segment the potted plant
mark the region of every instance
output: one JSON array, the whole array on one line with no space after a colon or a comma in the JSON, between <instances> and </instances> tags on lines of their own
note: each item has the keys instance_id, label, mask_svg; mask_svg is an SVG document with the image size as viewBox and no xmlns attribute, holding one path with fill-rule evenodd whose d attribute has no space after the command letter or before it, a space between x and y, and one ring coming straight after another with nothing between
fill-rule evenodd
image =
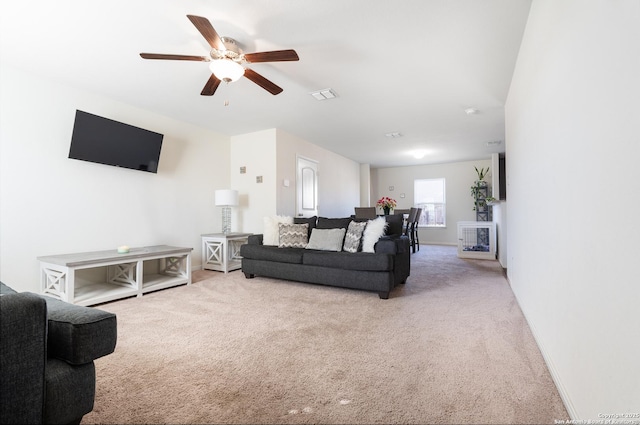
<instances>
[{"instance_id":1,"label":"potted plant","mask_svg":"<svg viewBox=\"0 0 640 425\"><path fill-rule=\"evenodd\" d=\"M471 187L471 195L474 200L474 211L479 211L487 206L487 198L483 198L481 195L482 191L487 187L487 183L484 179L487 175L489 171L489 167L485 168L478 169L477 167L474 167L477 174L478 178Z\"/></svg>"},{"instance_id":2,"label":"potted plant","mask_svg":"<svg viewBox=\"0 0 640 425\"><path fill-rule=\"evenodd\" d=\"M487 197L486 196L485 201L486 205L491 206L495 205L497 201L497 199L491 196Z\"/></svg>"},{"instance_id":3,"label":"potted plant","mask_svg":"<svg viewBox=\"0 0 640 425\"><path fill-rule=\"evenodd\" d=\"M389 215L390 213L391 208L396 208L397 204L396 200L386 196L381 198L377 201L376 206L381 207L383 210L385 215Z\"/></svg>"}]
</instances>

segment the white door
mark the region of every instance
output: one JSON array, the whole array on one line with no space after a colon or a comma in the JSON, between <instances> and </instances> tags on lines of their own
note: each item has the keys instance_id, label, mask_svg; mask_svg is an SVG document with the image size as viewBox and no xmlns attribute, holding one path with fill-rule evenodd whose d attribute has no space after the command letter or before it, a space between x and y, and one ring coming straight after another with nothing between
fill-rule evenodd
<instances>
[{"instance_id":1,"label":"white door","mask_svg":"<svg viewBox=\"0 0 640 425\"><path fill-rule=\"evenodd\" d=\"M317 215L318 211L317 198L318 200L318 162L301 157L297 157L296 199L296 216L303 217L311 217Z\"/></svg>"}]
</instances>

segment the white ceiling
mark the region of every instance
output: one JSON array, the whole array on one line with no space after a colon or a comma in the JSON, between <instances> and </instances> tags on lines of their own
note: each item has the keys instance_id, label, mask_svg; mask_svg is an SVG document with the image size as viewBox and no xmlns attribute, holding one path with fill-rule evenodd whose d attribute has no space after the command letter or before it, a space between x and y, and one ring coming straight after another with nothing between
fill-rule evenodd
<instances>
[{"instance_id":1,"label":"white ceiling","mask_svg":"<svg viewBox=\"0 0 640 425\"><path fill-rule=\"evenodd\" d=\"M504 140L504 107L531 0L152 0L56 0L3 0L0 6L0 60L21 69L107 96L167 116L199 125L226 135L237 135L275 127L354 160L374 167L425 164L488 158L492 152L504 152L504 143L487 145L491 142ZM249 66L285 90L275 97L246 78L229 84L222 83L213 97L199 95L210 74L207 62L144 60L138 54L142 52L207 56L210 46L185 15L190 14L208 18L220 35L235 38L246 53L294 48L301 59L297 62L257 63ZM308 93L331 87L339 97L319 102ZM428 154L420 161L409 156L410 150L425 149ZM403 137L390 139L384 134L398 131ZM464 110L471 107L480 112L468 116Z\"/></svg>"}]
</instances>

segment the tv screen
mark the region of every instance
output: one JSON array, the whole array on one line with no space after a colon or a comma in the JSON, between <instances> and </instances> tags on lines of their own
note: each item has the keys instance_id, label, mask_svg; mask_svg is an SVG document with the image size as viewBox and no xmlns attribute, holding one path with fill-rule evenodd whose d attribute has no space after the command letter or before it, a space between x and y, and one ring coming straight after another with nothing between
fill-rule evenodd
<instances>
[{"instance_id":1,"label":"tv screen","mask_svg":"<svg viewBox=\"0 0 640 425\"><path fill-rule=\"evenodd\" d=\"M163 138L161 134L123 123L78 110L77 109L73 130L69 158L149 172L157 173L159 159Z\"/></svg>"}]
</instances>

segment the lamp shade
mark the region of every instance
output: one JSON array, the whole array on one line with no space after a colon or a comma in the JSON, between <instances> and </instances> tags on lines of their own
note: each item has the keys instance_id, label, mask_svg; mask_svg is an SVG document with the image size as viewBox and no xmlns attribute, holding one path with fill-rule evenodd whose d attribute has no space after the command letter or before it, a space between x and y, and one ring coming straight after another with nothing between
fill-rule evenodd
<instances>
[{"instance_id":1,"label":"lamp shade","mask_svg":"<svg viewBox=\"0 0 640 425\"><path fill-rule=\"evenodd\" d=\"M215 191L215 206L234 206L238 205L238 190L220 189Z\"/></svg>"}]
</instances>

